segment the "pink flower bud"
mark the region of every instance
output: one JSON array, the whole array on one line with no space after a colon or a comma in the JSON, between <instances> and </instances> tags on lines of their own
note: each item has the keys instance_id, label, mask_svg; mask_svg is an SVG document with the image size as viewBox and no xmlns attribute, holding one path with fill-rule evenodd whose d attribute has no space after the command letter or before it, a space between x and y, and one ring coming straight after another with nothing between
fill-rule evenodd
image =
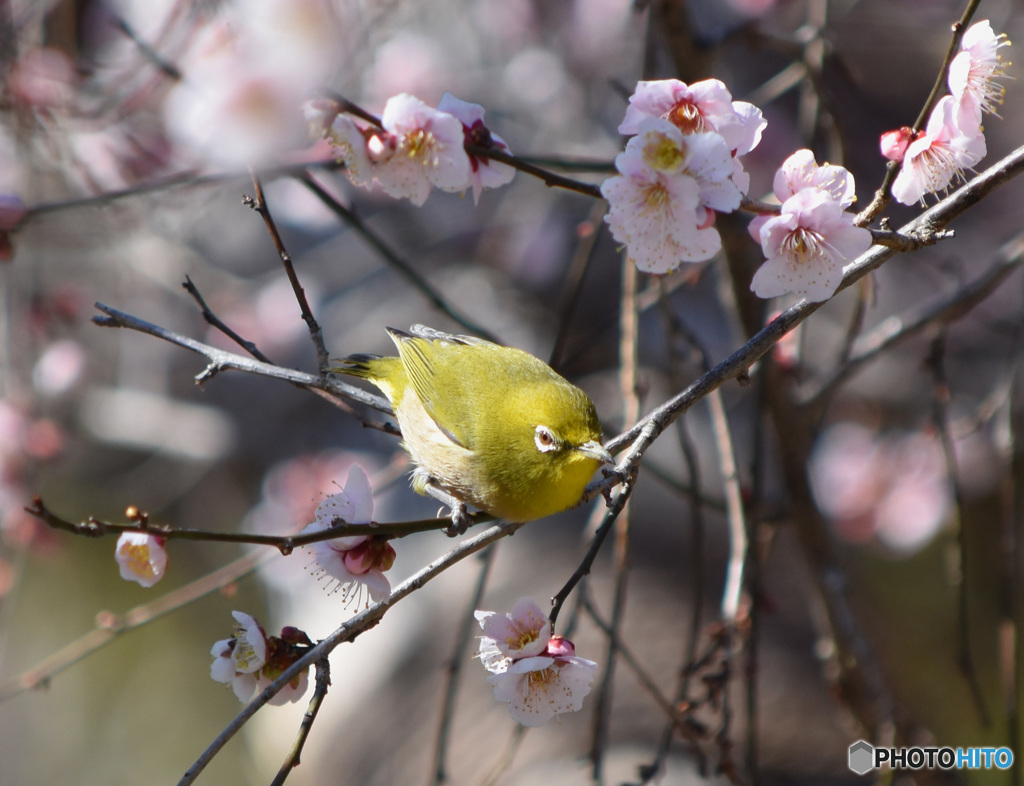
<instances>
[{"instance_id":1,"label":"pink flower bud","mask_svg":"<svg viewBox=\"0 0 1024 786\"><path fill-rule=\"evenodd\" d=\"M575 653L574 643L557 634L552 636L548 643L547 647L546 654L552 657L561 658L573 657Z\"/></svg>"},{"instance_id":2,"label":"pink flower bud","mask_svg":"<svg viewBox=\"0 0 1024 786\"><path fill-rule=\"evenodd\" d=\"M902 161L907 148L911 142L915 137L914 131L909 127L905 126L895 130L889 131L881 135L880 140L880 147L882 155L889 160Z\"/></svg>"}]
</instances>

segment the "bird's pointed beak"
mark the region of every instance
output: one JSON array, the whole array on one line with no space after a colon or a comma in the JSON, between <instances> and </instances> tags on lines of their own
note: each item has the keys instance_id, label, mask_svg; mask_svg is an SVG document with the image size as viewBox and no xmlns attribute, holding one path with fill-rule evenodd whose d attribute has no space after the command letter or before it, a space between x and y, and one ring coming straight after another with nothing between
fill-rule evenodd
<instances>
[{"instance_id":1,"label":"bird's pointed beak","mask_svg":"<svg viewBox=\"0 0 1024 786\"><path fill-rule=\"evenodd\" d=\"M578 446L577 450L585 455L598 461L603 464L614 464L614 458L597 440L592 440Z\"/></svg>"}]
</instances>

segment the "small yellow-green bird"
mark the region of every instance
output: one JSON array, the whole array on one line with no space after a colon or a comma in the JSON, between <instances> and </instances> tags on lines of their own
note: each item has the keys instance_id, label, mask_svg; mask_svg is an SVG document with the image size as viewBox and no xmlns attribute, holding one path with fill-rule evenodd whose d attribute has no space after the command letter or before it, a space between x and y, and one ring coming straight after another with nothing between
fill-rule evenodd
<instances>
[{"instance_id":1,"label":"small yellow-green bird","mask_svg":"<svg viewBox=\"0 0 1024 786\"><path fill-rule=\"evenodd\" d=\"M578 504L586 486L600 465L614 461L600 441L601 431L593 403L586 394L529 353L468 336L455 336L416 324L408 331L386 328L398 350L398 357L361 354L346 357L333 371L366 379L382 391L391 403L403 435L403 444L417 466L412 474L412 486L418 493L431 495L452 508L451 535L463 532L469 522L464 502L500 518L522 523L556 513Z\"/></svg>"}]
</instances>

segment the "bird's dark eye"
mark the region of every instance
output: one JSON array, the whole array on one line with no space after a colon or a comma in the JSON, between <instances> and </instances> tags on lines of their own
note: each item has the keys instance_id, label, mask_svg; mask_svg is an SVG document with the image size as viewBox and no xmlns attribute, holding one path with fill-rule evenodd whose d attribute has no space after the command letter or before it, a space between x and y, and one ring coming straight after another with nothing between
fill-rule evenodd
<instances>
[{"instance_id":1,"label":"bird's dark eye","mask_svg":"<svg viewBox=\"0 0 1024 786\"><path fill-rule=\"evenodd\" d=\"M535 428L535 443L539 451L544 452L548 452L557 448L557 440L551 430L541 424Z\"/></svg>"}]
</instances>

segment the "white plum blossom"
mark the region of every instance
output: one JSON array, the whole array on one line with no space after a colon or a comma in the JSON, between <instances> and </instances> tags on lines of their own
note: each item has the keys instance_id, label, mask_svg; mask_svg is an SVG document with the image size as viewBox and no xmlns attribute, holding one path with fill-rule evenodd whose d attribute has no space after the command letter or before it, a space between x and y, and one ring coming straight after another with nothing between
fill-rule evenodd
<instances>
[{"instance_id":1,"label":"white plum blossom","mask_svg":"<svg viewBox=\"0 0 1024 786\"><path fill-rule=\"evenodd\" d=\"M499 136L490 131L483 123L484 109L481 105L461 100L446 92L439 103L437 109L442 112L446 112L457 118L462 124L466 144L482 147L492 147L505 152L509 151L507 143ZM470 178L475 204L484 189L493 189L509 184L515 175L515 169L509 165L483 157L468 155L470 166Z\"/></svg>"},{"instance_id":2,"label":"white plum blossom","mask_svg":"<svg viewBox=\"0 0 1024 786\"><path fill-rule=\"evenodd\" d=\"M801 149L790 155L776 173L773 183L773 190L776 197L782 202L804 189L809 188L821 189L827 193L845 209L855 201L855 185L853 175L843 167L829 164L818 165L812 152L808 149Z\"/></svg>"},{"instance_id":3,"label":"white plum blossom","mask_svg":"<svg viewBox=\"0 0 1024 786\"><path fill-rule=\"evenodd\" d=\"M123 532L117 541L115 553L115 558L120 568L120 574L123 579L136 582L145 587L151 587L161 580L165 574L168 561L168 555L163 545L165 541L161 537L145 532Z\"/></svg>"},{"instance_id":4,"label":"white plum blossom","mask_svg":"<svg viewBox=\"0 0 1024 786\"><path fill-rule=\"evenodd\" d=\"M854 219L828 191L818 188L807 188L798 192L784 202L778 216L760 216L751 223L750 232L760 242L767 260L754 275L750 288L760 297L768 298L790 293L801 295L813 302L824 301L834 294L842 280L843 265L871 247L872 239L868 231L853 224Z\"/></svg>"},{"instance_id":5,"label":"white plum blossom","mask_svg":"<svg viewBox=\"0 0 1024 786\"><path fill-rule=\"evenodd\" d=\"M268 637L255 618L242 612L234 611L233 615L236 621L235 636L216 642L210 652L215 657L211 666L211 678L218 682L231 686L237 698L244 703L250 701L256 693L268 687L314 645L305 633L293 627L283 628L280 637ZM267 703L279 705L299 700L308 689L308 669L304 669L284 685Z\"/></svg>"},{"instance_id":6,"label":"white plum blossom","mask_svg":"<svg viewBox=\"0 0 1024 786\"><path fill-rule=\"evenodd\" d=\"M532 600L524 599L518 602L511 613L501 616L493 612L477 611L475 615L486 635L481 638L479 656L490 674L487 679L494 687L494 700L506 703L513 719L524 726L539 726L561 713L579 711L597 671L597 663L576 656L574 645L563 637L550 635L550 626L543 613Z\"/></svg>"},{"instance_id":7,"label":"white plum blossom","mask_svg":"<svg viewBox=\"0 0 1024 786\"><path fill-rule=\"evenodd\" d=\"M233 611L232 614L236 621L235 635L231 638L216 642L211 649L214 660L211 666L211 678L218 682L231 686L239 701L248 702L256 693L258 681L258 673L267 661L268 648L265 633L254 617L239 611Z\"/></svg>"},{"instance_id":8,"label":"white plum blossom","mask_svg":"<svg viewBox=\"0 0 1024 786\"><path fill-rule=\"evenodd\" d=\"M629 101L625 117L618 130L623 134L637 134L645 118L658 118L668 120L685 133L715 132L723 137L730 151L737 155L749 153L759 142L766 123L760 110L755 106L746 102L733 101L731 94L723 82L715 79L710 79L688 85L676 79L640 81Z\"/></svg>"},{"instance_id":9,"label":"white plum blossom","mask_svg":"<svg viewBox=\"0 0 1024 786\"><path fill-rule=\"evenodd\" d=\"M906 149L901 170L893 183L892 194L901 203L911 205L921 201L925 195L946 189L955 177L962 178L964 170L970 168L986 155L985 137L980 132L964 133L957 123L957 104L953 96L947 95L938 101L929 118L926 129Z\"/></svg>"},{"instance_id":10,"label":"white plum blossom","mask_svg":"<svg viewBox=\"0 0 1024 786\"><path fill-rule=\"evenodd\" d=\"M328 587L333 592L341 591L344 603L352 601L358 603L364 589L371 600L378 603L390 596L390 583L384 574L394 564L395 550L387 540L369 534L339 537L314 543L312 547L317 565L314 575L320 580L328 579ZM372 490L366 472L358 465L352 465L345 488L321 502L316 509L316 520L302 529L303 534L328 530L336 520L351 524L370 524L373 510Z\"/></svg>"},{"instance_id":11,"label":"white plum blossom","mask_svg":"<svg viewBox=\"0 0 1024 786\"><path fill-rule=\"evenodd\" d=\"M543 652L550 637L550 624L546 616L531 598L523 598L516 603L511 612L501 615L491 611L476 611L474 615L486 635L481 640L480 653L485 665L490 671L492 663L503 658L519 658L537 655ZM485 643L497 654L484 657Z\"/></svg>"},{"instance_id":12,"label":"white plum blossom","mask_svg":"<svg viewBox=\"0 0 1024 786\"><path fill-rule=\"evenodd\" d=\"M454 192L467 189L470 185L470 163L464 148L464 134L461 122L450 114L430 107L416 97L403 93L388 99L381 117L382 127L394 137L394 152L376 168L376 179L390 196L397 198L407 198L418 206L424 203L432 187ZM375 152L371 144L371 159Z\"/></svg>"},{"instance_id":13,"label":"white plum blossom","mask_svg":"<svg viewBox=\"0 0 1024 786\"><path fill-rule=\"evenodd\" d=\"M640 124L637 135L630 139L624 152L615 159L619 174L605 181L600 189L611 207L605 218L615 239L627 246L628 257L643 271L658 274L670 273L682 263L709 260L721 247L721 237L712 225L716 211L730 211L739 206L742 194L731 178L734 171L733 159L724 140L715 133L685 134L666 120L648 119Z\"/></svg>"},{"instance_id":14,"label":"white plum blossom","mask_svg":"<svg viewBox=\"0 0 1024 786\"><path fill-rule=\"evenodd\" d=\"M332 120L329 106L323 102L308 102L303 109L313 135L324 134L346 165L346 171L353 184L367 189L379 185L389 195L396 198L407 198L417 206L423 205L434 187L451 192L464 191L473 185L471 161L464 148L466 137L461 120L448 112L432 108L414 96L402 92L386 101L379 128L345 114L335 114Z\"/></svg>"},{"instance_id":15,"label":"white plum blossom","mask_svg":"<svg viewBox=\"0 0 1024 786\"><path fill-rule=\"evenodd\" d=\"M1004 96L1005 88L994 80L1005 76L1004 63L997 50L1011 44L1004 34L996 35L988 20L982 20L969 27L961 41L961 50L951 62L947 80L950 91L957 103L957 123L960 129L969 134L981 132L982 113L996 114Z\"/></svg>"}]
</instances>

